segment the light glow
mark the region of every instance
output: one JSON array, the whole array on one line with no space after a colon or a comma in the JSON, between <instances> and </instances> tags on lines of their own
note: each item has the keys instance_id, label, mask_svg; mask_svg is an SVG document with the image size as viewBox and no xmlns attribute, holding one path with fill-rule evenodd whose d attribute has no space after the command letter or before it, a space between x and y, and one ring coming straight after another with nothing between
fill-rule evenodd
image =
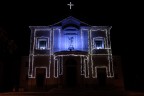
<instances>
[{"instance_id":1,"label":"light glow","mask_svg":"<svg viewBox=\"0 0 144 96\"><path fill-rule=\"evenodd\" d=\"M75 5L70 2L71 3L67 4L70 8L71 10L72 6L73 6Z\"/></svg>"},{"instance_id":2,"label":"light glow","mask_svg":"<svg viewBox=\"0 0 144 96\"><path fill-rule=\"evenodd\" d=\"M104 27L102 26L80 27L80 29L72 27L73 26L66 27L65 29L61 29L63 28L59 26L51 26L53 27L48 27L44 29L42 28L35 27L34 30L30 31L32 32L31 43L30 47L31 47L29 56L29 60L28 77L31 78L35 78L36 76L36 69L39 68L45 68L46 72L46 78L54 77L55 78L59 78L60 75L63 75L64 62L64 58L70 56L76 57L80 57L80 69L78 73L86 78L97 78L97 69L100 68L105 68L106 70L107 79L108 78L114 78L113 62L111 46L110 35L110 28ZM49 63L48 61L47 65L38 67L39 66L35 66L35 57L44 57L42 56L47 56L49 59ZM107 65L97 64L97 62L94 62L93 57L95 57L96 56L100 56L107 57L108 64ZM62 52L60 51L66 52L71 51L75 51L75 52L79 51L84 52L88 52L87 54L83 55L83 53L80 54L70 53L58 55L54 53L57 52ZM100 31L104 32L105 36L98 36L91 33L98 32L96 31ZM38 36L37 33L39 31L46 31L44 32L48 34L43 36ZM94 51L101 50L101 49L106 50L107 53L94 53ZM53 71L51 71L51 66L53 66ZM66 25L68 23L66 22L62 25ZM42 51L47 51L43 53L40 53ZM35 53L39 50L40 51L39 53ZM52 74L53 74L53 76L49 76ZM54 73L49 73L52 72Z\"/></svg>"}]
</instances>

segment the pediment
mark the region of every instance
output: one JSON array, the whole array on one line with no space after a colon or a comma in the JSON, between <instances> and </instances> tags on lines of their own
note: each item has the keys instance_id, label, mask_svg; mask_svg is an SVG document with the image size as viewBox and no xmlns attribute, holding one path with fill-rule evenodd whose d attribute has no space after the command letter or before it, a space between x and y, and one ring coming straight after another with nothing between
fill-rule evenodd
<instances>
[{"instance_id":1,"label":"pediment","mask_svg":"<svg viewBox=\"0 0 144 96\"><path fill-rule=\"evenodd\" d=\"M78 19L75 18L71 16L68 17L62 20L61 21L54 24L51 26L63 26L61 27L69 26L73 26L74 28L74 26L78 28L78 27L83 26L91 26L89 25L88 24L83 22Z\"/></svg>"}]
</instances>

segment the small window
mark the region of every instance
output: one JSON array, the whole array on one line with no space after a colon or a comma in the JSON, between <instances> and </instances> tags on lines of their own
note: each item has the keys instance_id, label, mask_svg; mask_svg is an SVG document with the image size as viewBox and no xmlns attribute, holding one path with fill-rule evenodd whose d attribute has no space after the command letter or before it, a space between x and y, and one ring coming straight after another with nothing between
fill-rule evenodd
<instances>
[{"instance_id":1,"label":"small window","mask_svg":"<svg viewBox=\"0 0 144 96\"><path fill-rule=\"evenodd\" d=\"M94 46L94 49L103 49L104 47L104 42L103 38L94 38L93 42Z\"/></svg>"},{"instance_id":2,"label":"small window","mask_svg":"<svg viewBox=\"0 0 144 96\"><path fill-rule=\"evenodd\" d=\"M95 43L96 48L99 49L103 48L102 44L103 42L99 40L96 40Z\"/></svg>"},{"instance_id":3,"label":"small window","mask_svg":"<svg viewBox=\"0 0 144 96\"><path fill-rule=\"evenodd\" d=\"M46 38L38 38L37 41L38 41L37 44L37 49L42 50L47 50L48 48L48 39Z\"/></svg>"},{"instance_id":4,"label":"small window","mask_svg":"<svg viewBox=\"0 0 144 96\"><path fill-rule=\"evenodd\" d=\"M42 49L46 49L47 45L46 47L46 41L39 41L39 49L44 50Z\"/></svg>"}]
</instances>

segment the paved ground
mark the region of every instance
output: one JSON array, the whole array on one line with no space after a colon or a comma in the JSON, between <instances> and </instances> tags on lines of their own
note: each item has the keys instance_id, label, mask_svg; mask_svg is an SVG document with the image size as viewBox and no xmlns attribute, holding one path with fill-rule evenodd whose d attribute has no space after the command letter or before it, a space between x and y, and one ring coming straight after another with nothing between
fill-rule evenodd
<instances>
[{"instance_id":1,"label":"paved ground","mask_svg":"<svg viewBox=\"0 0 144 96\"><path fill-rule=\"evenodd\" d=\"M144 93L136 92L129 92L131 91L127 92L114 90L95 90L79 89L53 89L47 92L14 92L0 93L0 96L144 96Z\"/></svg>"}]
</instances>

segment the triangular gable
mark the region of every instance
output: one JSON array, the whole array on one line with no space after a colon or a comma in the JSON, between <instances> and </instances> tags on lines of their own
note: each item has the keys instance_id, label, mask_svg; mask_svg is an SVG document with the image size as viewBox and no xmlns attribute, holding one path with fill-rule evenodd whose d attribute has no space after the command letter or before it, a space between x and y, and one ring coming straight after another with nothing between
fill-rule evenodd
<instances>
[{"instance_id":1,"label":"triangular gable","mask_svg":"<svg viewBox=\"0 0 144 96\"><path fill-rule=\"evenodd\" d=\"M67 24L71 24L80 25L80 21L71 16L67 18L62 21L62 24L63 26Z\"/></svg>"},{"instance_id":2,"label":"triangular gable","mask_svg":"<svg viewBox=\"0 0 144 96\"><path fill-rule=\"evenodd\" d=\"M90 25L79 20L71 16L70 16L66 18L50 26L63 26L67 24L74 24L78 26L90 26Z\"/></svg>"}]
</instances>

